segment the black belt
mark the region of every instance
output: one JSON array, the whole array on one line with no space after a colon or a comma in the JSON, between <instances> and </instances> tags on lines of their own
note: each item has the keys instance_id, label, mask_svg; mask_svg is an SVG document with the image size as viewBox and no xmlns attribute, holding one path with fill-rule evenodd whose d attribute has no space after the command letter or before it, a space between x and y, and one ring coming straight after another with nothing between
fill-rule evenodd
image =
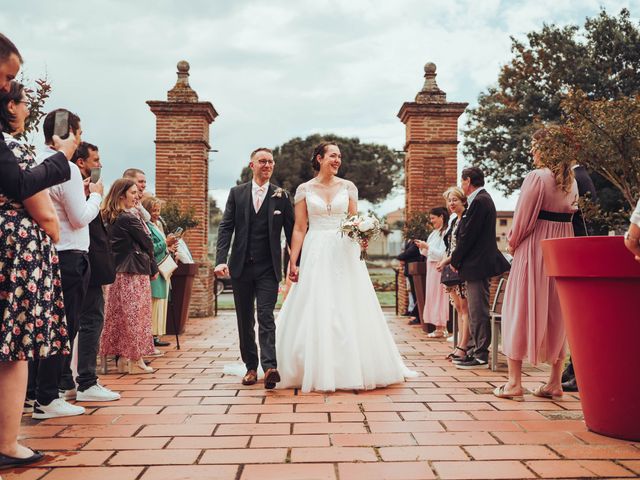
<instances>
[{"instance_id":1,"label":"black belt","mask_svg":"<svg viewBox=\"0 0 640 480\"><path fill-rule=\"evenodd\" d=\"M552 212L544 210L540 210L537 218L543 220L547 220L547 221L567 223L572 222L573 213L568 213Z\"/></svg>"},{"instance_id":2,"label":"black belt","mask_svg":"<svg viewBox=\"0 0 640 480\"><path fill-rule=\"evenodd\" d=\"M88 252L83 250L71 249L67 249L69 250L64 250L58 251L58 254L88 254Z\"/></svg>"}]
</instances>

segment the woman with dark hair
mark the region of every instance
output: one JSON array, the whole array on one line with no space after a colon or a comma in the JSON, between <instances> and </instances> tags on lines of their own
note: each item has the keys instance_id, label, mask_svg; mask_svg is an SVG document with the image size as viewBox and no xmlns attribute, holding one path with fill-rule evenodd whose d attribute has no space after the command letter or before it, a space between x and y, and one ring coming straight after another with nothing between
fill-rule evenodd
<instances>
[{"instance_id":1,"label":"woman with dark hair","mask_svg":"<svg viewBox=\"0 0 640 480\"><path fill-rule=\"evenodd\" d=\"M122 178L115 181L106 197L101 211L102 217L106 223L116 267L116 278L114 283L109 286L106 301L105 318L100 350L102 355L116 355L120 357L118 362L119 370L123 373L127 372L131 374L152 373L153 369L146 365L142 356L154 354L154 348L151 327L152 307L150 278L157 279L158 272L152 241L138 216L133 212L138 202L138 191L135 182L128 178Z\"/></svg>"},{"instance_id":2,"label":"woman with dark hair","mask_svg":"<svg viewBox=\"0 0 640 480\"><path fill-rule=\"evenodd\" d=\"M508 360L508 382L494 390L494 395L500 398L523 400L523 389L521 381L522 362L526 357L533 366L540 362L550 363L552 367L548 381L533 392L534 396L558 400L562 398L561 374L566 354L566 337L560 305L554 279L546 276L540 243L544 239L573 236L572 215L577 209L578 190L572 167L574 163L573 159L565 159L559 163L551 160L548 154L540 148L549 134L549 130L543 129L534 133L531 152L536 169L528 174L524 180L514 214L513 224L508 236L508 250L514 257L505 292L502 313L503 352Z\"/></svg>"},{"instance_id":3,"label":"woman with dark hair","mask_svg":"<svg viewBox=\"0 0 640 480\"><path fill-rule=\"evenodd\" d=\"M338 232L345 215L357 214L357 187L352 182L336 177L342 161L339 147L333 143L324 143L315 148L311 161L317 176L298 187L295 197L295 224L292 239L289 274L294 284L278 316L276 334L278 364L282 380L280 388L300 387L304 391L334 391L340 389L371 389L403 381L407 377L416 376L404 364L389 330L368 273L366 263L360 260L360 246Z\"/></svg>"},{"instance_id":4,"label":"woman with dark hair","mask_svg":"<svg viewBox=\"0 0 640 480\"><path fill-rule=\"evenodd\" d=\"M441 283L441 273L437 268L438 263L444 258L446 251L444 240L444 233L448 225L449 215L446 209L442 207L437 207L430 210L429 217L433 230L426 241L415 240L421 254L427 258L425 305L423 315L424 323L430 323L435 326L435 330L427 335L428 338L442 338L447 336L446 326L449 315L449 305L448 296Z\"/></svg>"},{"instance_id":5,"label":"woman with dark hair","mask_svg":"<svg viewBox=\"0 0 640 480\"><path fill-rule=\"evenodd\" d=\"M27 360L38 360L69 353L69 340L67 332L58 259L54 245L59 239L60 230L57 215L47 191L42 191L20 202L0 191L0 406L0 468L30 464L40 460L43 455L18 444L17 440L27 382ZM23 85L12 81L8 91L0 91L0 121L6 145L15 156L20 167L24 169L36 166L32 148L16 138L24 132L25 121L29 114L28 101ZM52 402L43 400L38 392L39 399L47 404Z\"/></svg>"}]
</instances>

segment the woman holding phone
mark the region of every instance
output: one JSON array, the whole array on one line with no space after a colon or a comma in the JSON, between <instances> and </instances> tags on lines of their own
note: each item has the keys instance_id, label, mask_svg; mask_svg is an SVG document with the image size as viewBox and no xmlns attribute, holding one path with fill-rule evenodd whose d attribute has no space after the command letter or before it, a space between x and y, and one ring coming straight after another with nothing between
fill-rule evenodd
<instances>
[{"instance_id":1,"label":"woman holding phone","mask_svg":"<svg viewBox=\"0 0 640 480\"><path fill-rule=\"evenodd\" d=\"M138 202L138 191L135 182L127 177L115 181L106 197L101 211L103 219L106 223L116 267L116 280L108 289L104 325L100 348L102 355L116 355L120 357L118 365L121 372L127 372L131 374L152 373L153 369L145 365L142 356L154 354L154 349L151 328L151 292L150 277L155 280L159 274L154 256L154 249L152 241L139 217L132 212Z\"/></svg>"}]
</instances>

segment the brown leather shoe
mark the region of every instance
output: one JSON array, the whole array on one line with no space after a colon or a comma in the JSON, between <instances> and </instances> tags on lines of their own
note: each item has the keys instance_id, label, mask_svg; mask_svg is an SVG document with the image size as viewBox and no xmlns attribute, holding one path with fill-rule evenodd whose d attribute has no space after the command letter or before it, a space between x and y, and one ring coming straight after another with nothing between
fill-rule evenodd
<instances>
[{"instance_id":1,"label":"brown leather shoe","mask_svg":"<svg viewBox=\"0 0 640 480\"><path fill-rule=\"evenodd\" d=\"M275 388L277 382L281 381L279 373L276 368L270 368L265 372L264 381L264 385L265 389L271 389Z\"/></svg>"},{"instance_id":2,"label":"brown leather shoe","mask_svg":"<svg viewBox=\"0 0 640 480\"><path fill-rule=\"evenodd\" d=\"M242 384L247 386L256 384L257 382L257 371L255 370L248 370L242 380Z\"/></svg>"}]
</instances>

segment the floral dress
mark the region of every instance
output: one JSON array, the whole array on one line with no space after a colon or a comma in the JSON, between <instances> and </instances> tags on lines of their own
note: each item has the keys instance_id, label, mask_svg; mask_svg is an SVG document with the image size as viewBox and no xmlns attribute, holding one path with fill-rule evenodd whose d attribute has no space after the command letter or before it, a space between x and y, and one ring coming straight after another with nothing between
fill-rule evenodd
<instances>
[{"instance_id":1,"label":"floral dress","mask_svg":"<svg viewBox=\"0 0 640 480\"><path fill-rule=\"evenodd\" d=\"M458 236L458 229L460 222L459 218L454 220L445 234L444 239L446 247L446 256L450 257L452 253L456 248ZM460 298L466 298L466 283L463 282L457 285L449 286L442 285L446 293L456 292ZM450 304L456 306L452 298L450 298Z\"/></svg>"},{"instance_id":2,"label":"floral dress","mask_svg":"<svg viewBox=\"0 0 640 480\"><path fill-rule=\"evenodd\" d=\"M27 360L42 359L58 353L69 354L69 344L64 307L60 270L57 253L52 240L29 215L21 202L7 197L0 190L0 361ZM29 146L5 134L6 144L15 156L21 168L26 169L36 165L33 153Z\"/></svg>"}]
</instances>

